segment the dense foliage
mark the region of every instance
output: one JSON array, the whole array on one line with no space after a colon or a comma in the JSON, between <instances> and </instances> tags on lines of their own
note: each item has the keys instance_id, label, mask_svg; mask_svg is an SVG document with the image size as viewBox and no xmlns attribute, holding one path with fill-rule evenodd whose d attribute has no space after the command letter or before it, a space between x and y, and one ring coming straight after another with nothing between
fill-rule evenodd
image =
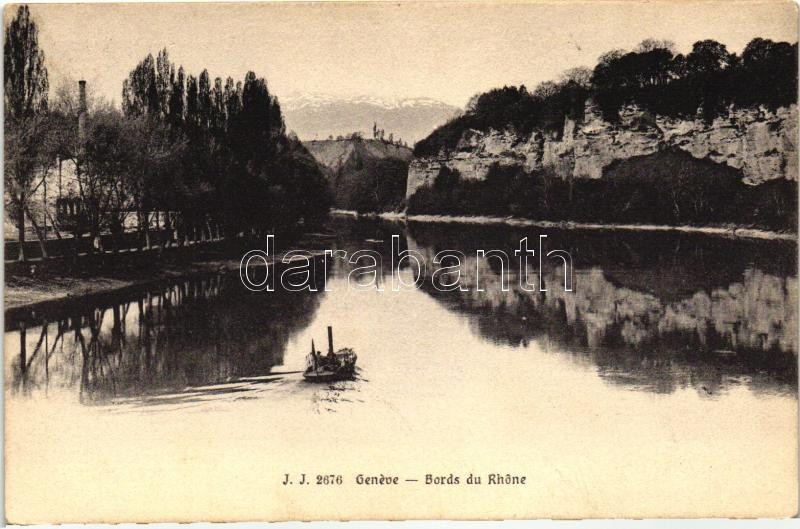
<instances>
[{"instance_id":1,"label":"dense foliage","mask_svg":"<svg viewBox=\"0 0 800 529\"><path fill-rule=\"evenodd\" d=\"M409 213L464 215L512 215L540 220L612 223L639 223L669 225L720 225L732 223L774 230L794 230L797 224L797 182L782 179L770 181L757 186L744 185L737 170L706 160L698 160L681 150L669 150L614 163L606 169L603 179L581 179L565 180L547 171L530 173L517 166L492 166L485 180L465 180L455 171L443 166L431 187L422 187L409 200Z\"/></svg>"},{"instance_id":2,"label":"dense foliage","mask_svg":"<svg viewBox=\"0 0 800 529\"><path fill-rule=\"evenodd\" d=\"M379 139L367 140L352 134L348 140L312 142L308 148L321 160L336 160L329 166L325 167L334 207L363 213L398 210L404 202L410 154L409 148L391 144Z\"/></svg>"},{"instance_id":3,"label":"dense foliage","mask_svg":"<svg viewBox=\"0 0 800 529\"><path fill-rule=\"evenodd\" d=\"M333 197L338 207L349 210L354 210L360 213L391 211L399 209L405 197L408 163L398 159L370 160L357 169L349 171L345 178L337 178Z\"/></svg>"},{"instance_id":4,"label":"dense foliage","mask_svg":"<svg viewBox=\"0 0 800 529\"><path fill-rule=\"evenodd\" d=\"M123 85L123 110L128 117L142 117L167 127L174 138L182 138L185 145L177 171L161 177L169 180L170 189L160 194L160 208L181 210L191 222L205 224L210 216L231 236L247 230L256 232L286 229L302 219L306 224L317 224L326 214L330 203L324 178L311 157L299 141L287 136L278 99L269 92L266 81L249 71L243 81L235 82L230 76L224 81L219 77L211 81L207 69L198 76L188 75L169 61L167 51L163 50L155 59L149 55L132 70Z\"/></svg>"},{"instance_id":5,"label":"dense foliage","mask_svg":"<svg viewBox=\"0 0 800 529\"><path fill-rule=\"evenodd\" d=\"M473 98L463 115L457 117L435 130L426 138L415 144L414 151L415 156L427 156L436 154L442 150L447 151L454 148L466 130L473 129L484 131L492 130L513 130L523 134L530 134L535 128L560 134L565 115L575 117L582 112L585 101L589 94L589 87L571 80L559 85L547 85L543 88L530 93L525 86L515 87L506 86L479 95Z\"/></svg>"},{"instance_id":6,"label":"dense foliage","mask_svg":"<svg viewBox=\"0 0 800 529\"><path fill-rule=\"evenodd\" d=\"M497 88L474 97L463 114L444 125L416 144L414 150L415 156L428 156L454 148L467 129L488 130L512 130L522 135L530 134L535 129L559 133L565 117L581 118L586 98L593 97L607 121L616 122L621 106L633 103L655 114L677 117L694 117L699 111L704 119L711 120L731 106L746 108L762 105L771 109L797 102L798 45L755 37L739 55L728 51L725 45L713 40L697 41L688 54L674 54L672 43L647 39L631 52L617 50L604 53L593 70L578 68L567 71L559 82L544 82L530 93L525 86Z\"/></svg>"}]
</instances>

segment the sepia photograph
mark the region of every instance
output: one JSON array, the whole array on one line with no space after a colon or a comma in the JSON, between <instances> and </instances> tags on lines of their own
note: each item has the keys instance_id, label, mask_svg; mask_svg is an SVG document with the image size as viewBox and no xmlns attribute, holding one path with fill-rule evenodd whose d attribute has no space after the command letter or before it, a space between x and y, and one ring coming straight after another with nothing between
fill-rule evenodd
<instances>
[{"instance_id":1,"label":"sepia photograph","mask_svg":"<svg viewBox=\"0 0 800 529\"><path fill-rule=\"evenodd\" d=\"M798 5L790 0L438 1L13 3L4 5L4 342L4 518L8 524L680 518L793 518L798 511Z\"/></svg>"}]
</instances>

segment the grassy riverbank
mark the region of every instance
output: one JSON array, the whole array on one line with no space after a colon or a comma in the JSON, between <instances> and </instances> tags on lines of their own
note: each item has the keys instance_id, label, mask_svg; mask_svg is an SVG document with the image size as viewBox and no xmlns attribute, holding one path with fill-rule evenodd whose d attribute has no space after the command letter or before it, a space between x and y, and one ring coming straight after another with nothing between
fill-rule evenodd
<instances>
[{"instance_id":1,"label":"grassy riverbank","mask_svg":"<svg viewBox=\"0 0 800 529\"><path fill-rule=\"evenodd\" d=\"M330 214L342 216L383 218L389 220L434 223L453 223L491 225L501 224L511 226L563 229L645 231L699 233L718 236L760 239L797 241L798 237L797 233L771 231L740 226L729 225L721 226L677 226L642 224L610 224L588 223L569 221L551 221L535 220L509 216L504 217L488 216L465 216L451 215L407 214L395 212L388 212L368 214L360 214L354 211L342 210L332 210Z\"/></svg>"}]
</instances>

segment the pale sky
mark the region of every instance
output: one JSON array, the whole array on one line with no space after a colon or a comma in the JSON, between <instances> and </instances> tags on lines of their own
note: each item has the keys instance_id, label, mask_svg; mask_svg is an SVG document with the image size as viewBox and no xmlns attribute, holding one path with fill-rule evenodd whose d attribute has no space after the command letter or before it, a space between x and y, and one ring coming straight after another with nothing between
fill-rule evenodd
<instances>
[{"instance_id":1,"label":"pale sky","mask_svg":"<svg viewBox=\"0 0 800 529\"><path fill-rule=\"evenodd\" d=\"M506 84L534 86L539 82L556 78L565 68L594 65L599 54L614 48L630 49L647 37L673 40L681 53L689 50L694 41L710 38L725 43L730 51L740 52L749 40L756 36L793 42L797 41L797 10L789 1L662 2L664 1L509 3L419 3L139 4L34 4L30 8L40 27L40 44L44 50L53 88L62 78L87 79L96 94L119 101L122 81L141 58L166 46L173 61L195 74L207 67L211 75L239 79L250 69L267 78L273 93L319 92L337 95L371 95L381 97L431 97L460 107L475 93ZM15 9L7 6L6 21Z\"/></svg>"}]
</instances>

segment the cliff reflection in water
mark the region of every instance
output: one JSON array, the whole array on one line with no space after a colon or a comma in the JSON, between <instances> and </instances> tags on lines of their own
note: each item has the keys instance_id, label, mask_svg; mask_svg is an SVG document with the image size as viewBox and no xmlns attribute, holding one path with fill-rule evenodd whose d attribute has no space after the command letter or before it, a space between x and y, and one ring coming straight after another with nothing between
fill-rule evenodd
<instances>
[{"instance_id":1,"label":"cliff reflection in water","mask_svg":"<svg viewBox=\"0 0 800 529\"><path fill-rule=\"evenodd\" d=\"M753 390L794 392L797 374L798 295L794 244L748 241L670 234L579 233L549 230L508 233L508 228L465 229L461 227L411 224L407 246L418 251L431 263L437 252L445 249L460 250L467 256L461 267L461 278L467 292L441 292L427 282L424 290L451 310L466 314L475 330L487 340L516 347L526 347L534 339L547 349L572 355L577 361L594 361L599 375L609 382L657 392L669 392L678 387L692 386L711 395L730 384L747 383ZM534 240L539 233L548 233L545 249L567 249L574 258L574 291L565 292L563 266L559 259L545 263L543 279L548 291L525 292L520 286L514 252L523 236ZM476 249L502 249L512 258L509 291L501 291L499 259L476 259ZM482 292L476 291L476 269L480 270ZM529 270L529 277L537 277L538 264Z\"/></svg>"},{"instance_id":2,"label":"cliff reflection in water","mask_svg":"<svg viewBox=\"0 0 800 529\"><path fill-rule=\"evenodd\" d=\"M275 291L267 295L247 291L241 284L238 273L193 279L149 288L136 294L116 295L102 301L87 299L71 305L58 305L39 314L28 314L16 321L6 321L6 379L13 393L34 394L63 389L78 390L81 403L102 403L130 397L144 397L183 391L188 387L196 386L194 393L174 394L175 399L183 402L215 393L245 391L243 385L212 386L248 377L268 376L273 366L282 364L287 343L293 334L306 326L319 306L321 293Z\"/></svg>"}]
</instances>

